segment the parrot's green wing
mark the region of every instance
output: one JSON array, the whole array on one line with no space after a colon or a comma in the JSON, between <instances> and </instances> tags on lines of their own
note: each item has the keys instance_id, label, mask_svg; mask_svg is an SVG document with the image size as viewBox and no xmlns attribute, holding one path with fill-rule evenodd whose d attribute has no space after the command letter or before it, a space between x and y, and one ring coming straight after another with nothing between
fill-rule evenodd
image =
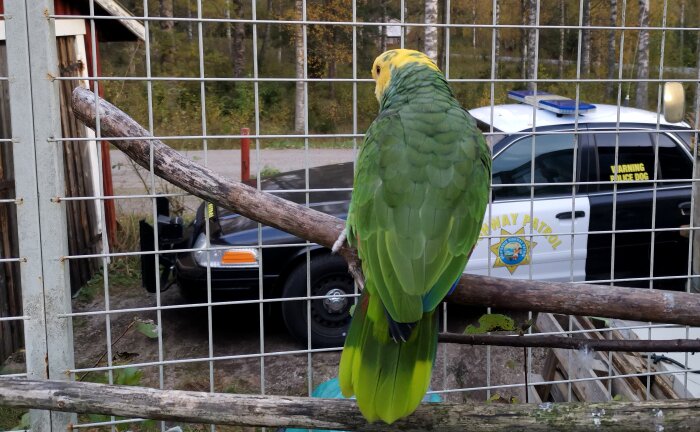
<instances>
[{"instance_id":1,"label":"parrot's green wing","mask_svg":"<svg viewBox=\"0 0 700 432\"><path fill-rule=\"evenodd\" d=\"M470 252L477 239L488 196L488 184L490 177L490 154L482 136L476 128L474 120L451 99L432 98L434 113L411 109L410 105L399 110L385 110L370 127L358 159L353 196L348 219L350 241L358 247L366 278L373 281L373 286L394 321L406 323L419 321L424 311L434 309L463 271Z\"/></svg>"}]
</instances>

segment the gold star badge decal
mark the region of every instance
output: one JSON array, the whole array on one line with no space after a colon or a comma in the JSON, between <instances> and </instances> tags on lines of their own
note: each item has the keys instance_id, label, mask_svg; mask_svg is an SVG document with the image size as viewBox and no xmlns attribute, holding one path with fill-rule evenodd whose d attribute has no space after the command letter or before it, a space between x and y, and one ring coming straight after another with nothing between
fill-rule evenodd
<instances>
[{"instance_id":1,"label":"gold star badge decal","mask_svg":"<svg viewBox=\"0 0 700 432\"><path fill-rule=\"evenodd\" d=\"M531 250L537 243L533 241L529 241L524 238L525 231L523 226L517 232L511 233L502 228L500 235L505 237L501 237L499 242L490 246L490 250L496 255L496 260L493 267L506 267L512 275L519 265L526 265L531 263Z\"/></svg>"}]
</instances>

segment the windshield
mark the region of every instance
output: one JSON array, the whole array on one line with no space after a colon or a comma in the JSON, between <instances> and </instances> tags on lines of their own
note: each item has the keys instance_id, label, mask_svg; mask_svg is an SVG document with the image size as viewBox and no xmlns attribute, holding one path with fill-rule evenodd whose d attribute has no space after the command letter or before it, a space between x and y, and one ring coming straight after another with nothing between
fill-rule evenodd
<instances>
[{"instance_id":1,"label":"windshield","mask_svg":"<svg viewBox=\"0 0 700 432\"><path fill-rule=\"evenodd\" d=\"M477 127L481 130L485 137L487 143L491 148L506 136L506 134L494 127L480 120L477 120Z\"/></svg>"}]
</instances>

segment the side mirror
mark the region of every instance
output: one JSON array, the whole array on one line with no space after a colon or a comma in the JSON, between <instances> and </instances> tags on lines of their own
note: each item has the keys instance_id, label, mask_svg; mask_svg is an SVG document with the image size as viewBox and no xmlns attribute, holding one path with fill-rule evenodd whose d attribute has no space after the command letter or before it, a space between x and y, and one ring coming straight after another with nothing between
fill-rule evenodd
<instances>
[{"instance_id":1,"label":"side mirror","mask_svg":"<svg viewBox=\"0 0 700 432\"><path fill-rule=\"evenodd\" d=\"M663 114L665 119L670 123L677 123L682 121L684 116L684 112L685 98L684 89L681 83L677 82L668 82L664 84L663 101Z\"/></svg>"}]
</instances>

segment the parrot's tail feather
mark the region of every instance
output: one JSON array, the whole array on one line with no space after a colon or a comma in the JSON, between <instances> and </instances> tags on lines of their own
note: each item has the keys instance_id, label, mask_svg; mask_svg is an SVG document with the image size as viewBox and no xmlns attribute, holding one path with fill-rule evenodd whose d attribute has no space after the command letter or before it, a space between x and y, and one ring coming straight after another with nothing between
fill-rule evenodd
<instances>
[{"instance_id":1,"label":"parrot's tail feather","mask_svg":"<svg viewBox=\"0 0 700 432\"><path fill-rule=\"evenodd\" d=\"M389 328L389 333L391 337L394 342L400 342L398 341L406 342L411 337L412 331L416 326L417 322L409 323L400 323L393 320L387 310L385 308L385 315L387 319Z\"/></svg>"},{"instance_id":2,"label":"parrot's tail feather","mask_svg":"<svg viewBox=\"0 0 700 432\"><path fill-rule=\"evenodd\" d=\"M380 419L389 424L400 418L410 415L418 406L428 389L437 345L437 314L433 312L425 313L422 319L417 322L406 342L394 342L389 333L389 324L383 307L378 297L372 297L365 289L355 311L340 362L339 378L341 390L345 397L355 396L360 410L365 418L371 422Z\"/></svg>"}]
</instances>

